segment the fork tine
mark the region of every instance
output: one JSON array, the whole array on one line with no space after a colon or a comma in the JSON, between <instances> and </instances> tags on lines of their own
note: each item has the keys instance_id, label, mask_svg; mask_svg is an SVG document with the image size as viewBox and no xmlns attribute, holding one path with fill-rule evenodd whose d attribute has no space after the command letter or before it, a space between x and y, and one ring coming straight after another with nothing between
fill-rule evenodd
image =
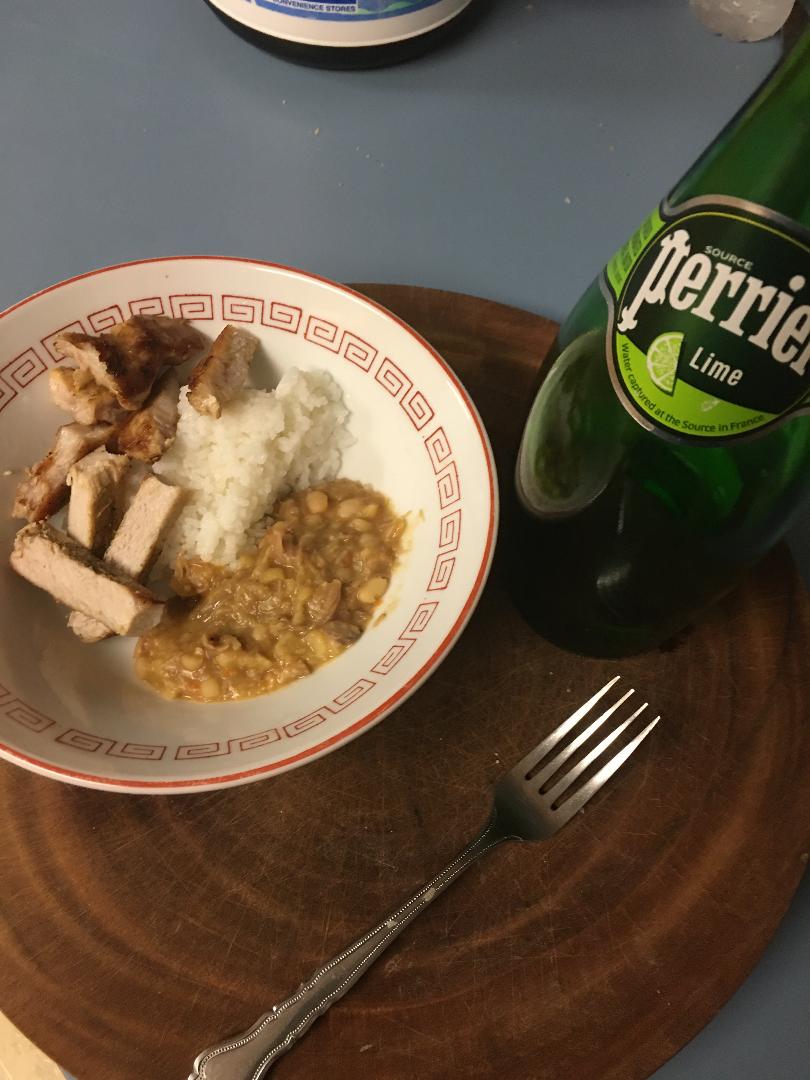
<instances>
[{"instance_id":1,"label":"fork tine","mask_svg":"<svg viewBox=\"0 0 810 1080\"><path fill-rule=\"evenodd\" d=\"M621 676L615 676L589 699L514 766L511 772L517 776L522 771L527 775L535 763L542 760L558 743L591 709L618 681Z\"/></svg>"},{"instance_id":2,"label":"fork tine","mask_svg":"<svg viewBox=\"0 0 810 1080\"><path fill-rule=\"evenodd\" d=\"M534 789L542 788L543 784L558 771L568 758L580 748L616 711L635 691L631 688L619 699L603 713L594 720L589 726L567 745L541 770L536 774L532 774L531 769L527 777Z\"/></svg>"},{"instance_id":3,"label":"fork tine","mask_svg":"<svg viewBox=\"0 0 810 1080\"><path fill-rule=\"evenodd\" d=\"M562 817L560 827L578 812L604 785L634 752L659 722L661 716L656 716L647 726L602 767L578 792L565 802L558 812Z\"/></svg>"},{"instance_id":4,"label":"fork tine","mask_svg":"<svg viewBox=\"0 0 810 1080\"><path fill-rule=\"evenodd\" d=\"M646 701L621 724L611 731L575 765L564 775L555 786L543 794L549 805L553 805L562 795L591 764L601 756L604 752L630 725L647 707Z\"/></svg>"}]
</instances>

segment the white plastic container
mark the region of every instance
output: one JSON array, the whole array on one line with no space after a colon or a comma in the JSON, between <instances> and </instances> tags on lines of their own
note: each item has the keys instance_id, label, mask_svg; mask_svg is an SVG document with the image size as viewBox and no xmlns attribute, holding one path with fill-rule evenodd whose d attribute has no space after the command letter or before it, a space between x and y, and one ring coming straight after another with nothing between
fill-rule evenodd
<instances>
[{"instance_id":1,"label":"white plastic container","mask_svg":"<svg viewBox=\"0 0 810 1080\"><path fill-rule=\"evenodd\" d=\"M472 0L210 0L213 6L229 19L267 37L267 44L290 58L328 66L351 67L376 66L406 58L415 50L422 51L434 40L438 41L462 12L470 6Z\"/></svg>"}]
</instances>

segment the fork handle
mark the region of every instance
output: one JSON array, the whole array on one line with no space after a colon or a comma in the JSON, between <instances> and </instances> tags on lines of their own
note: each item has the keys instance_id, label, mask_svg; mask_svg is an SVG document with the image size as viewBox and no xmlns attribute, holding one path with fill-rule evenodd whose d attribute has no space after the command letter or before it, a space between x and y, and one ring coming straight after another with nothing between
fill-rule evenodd
<instances>
[{"instance_id":1,"label":"fork handle","mask_svg":"<svg viewBox=\"0 0 810 1080\"><path fill-rule=\"evenodd\" d=\"M329 1007L346 994L378 957L420 913L475 861L502 841L512 838L493 817L486 829L443 870L384 920L320 969L291 996L259 1019L249 1030L204 1051L196 1059L189 1080L260 1080L280 1056L286 1052Z\"/></svg>"}]
</instances>

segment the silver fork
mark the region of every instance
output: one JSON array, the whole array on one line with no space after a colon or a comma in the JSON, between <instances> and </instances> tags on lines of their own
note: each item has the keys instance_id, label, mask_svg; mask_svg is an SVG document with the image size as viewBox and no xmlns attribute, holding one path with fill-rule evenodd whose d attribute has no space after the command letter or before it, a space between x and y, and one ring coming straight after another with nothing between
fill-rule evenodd
<instances>
[{"instance_id":1,"label":"silver fork","mask_svg":"<svg viewBox=\"0 0 810 1080\"><path fill-rule=\"evenodd\" d=\"M395 938L468 867L504 840L537 841L551 837L581 809L633 753L661 718L656 716L598 767L591 777L577 789L576 782L625 733L647 708L646 701L621 723L617 723L619 710L635 691L629 690L567 742L569 736L619 680L617 675L496 782L493 809L488 825L452 862L384 920L315 973L296 993L259 1019L251 1029L200 1053L188 1080L260 1080L280 1056L285 1053L330 1006L343 997ZM613 716L615 725L564 774L559 771Z\"/></svg>"}]
</instances>

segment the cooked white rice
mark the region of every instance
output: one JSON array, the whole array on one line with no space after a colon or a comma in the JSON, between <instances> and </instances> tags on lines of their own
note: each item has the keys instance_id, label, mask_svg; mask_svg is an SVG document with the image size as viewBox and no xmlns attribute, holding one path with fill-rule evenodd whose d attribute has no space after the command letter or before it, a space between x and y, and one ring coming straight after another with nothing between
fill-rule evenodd
<instances>
[{"instance_id":1,"label":"cooked white rice","mask_svg":"<svg viewBox=\"0 0 810 1080\"><path fill-rule=\"evenodd\" d=\"M183 509L162 551L161 562L168 565L180 552L230 566L252 537L251 529L287 490L322 483L338 475L342 450L353 442L348 432L348 412L341 389L328 372L291 370L284 375L274 392L247 388L223 408L220 419L198 414L186 400L186 389L182 390L176 440L154 469L164 480L182 487L188 492Z\"/></svg>"}]
</instances>

